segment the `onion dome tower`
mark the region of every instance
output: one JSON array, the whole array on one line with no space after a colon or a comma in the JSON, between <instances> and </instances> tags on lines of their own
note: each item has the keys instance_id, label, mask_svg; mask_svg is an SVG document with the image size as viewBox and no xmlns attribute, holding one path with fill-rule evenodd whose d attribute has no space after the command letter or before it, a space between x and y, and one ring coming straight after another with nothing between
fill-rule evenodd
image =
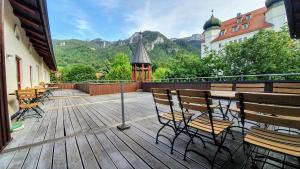
<instances>
[{"instance_id":1,"label":"onion dome tower","mask_svg":"<svg viewBox=\"0 0 300 169\"><path fill-rule=\"evenodd\" d=\"M213 11L212 9L212 14L210 18L206 21L203 27L204 31L202 35L203 40L202 38L201 49L201 56L203 56L205 55L204 50L207 46L209 50L212 49L212 45L211 42L216 39L219 35L221 30L221 21L213 15Z\"/></svg>"},{"instance_id":2,"label":"onion dome tower","mask_svg":"<svg viewBox=\"0 0 300 169\"><path fill-rule=\"evenodd\" d=\"M214 15L212 14L209 20L206 21L203 27L203 28L205 31L209 29L213 29L215 28L219 29L221 26L221 22L218 18L214 17Z\"/></svg>"},{"instance_id":3,"label":"onion dome tower","mask_svg":"<svg viewBox=\"0 0 300 169\"><path fill-rule=\"evenodd\" d=\"M138 79L138 74L140 74L140 79L142 81L144 81L145 77L147 77L147 80L151 80L151 62L146 50L143 43L142 37L142 33L140 31L139 35L139 39L137 47L131 61L132 69L132 80L137 81L139 78ZM146 74L148 76L145 76L145 72Z\"/></svg>"}]
</instances>

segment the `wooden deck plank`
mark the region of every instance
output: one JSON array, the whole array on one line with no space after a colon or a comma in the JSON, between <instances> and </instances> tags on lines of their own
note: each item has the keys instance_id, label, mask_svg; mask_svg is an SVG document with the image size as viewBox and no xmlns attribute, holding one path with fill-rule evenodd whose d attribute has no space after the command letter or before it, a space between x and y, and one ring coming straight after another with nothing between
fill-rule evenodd
<instances>
[{"instance_id":1,"label":"wooden deck plank","mask_svg":"<svg viewBox=\"0 0 300 169\"><path fill-rule=\"evenodd\" d=\"M112 131L108 130L105 133L105 134L108 138L115 146L118 150L127 160L134 168L139 168L148 169L146 168L150 169L150 168L147 163L144 162L140 157L136 155L134 151L133 151L117 137Z\"/></svg>"},{"instance_id":2,"label":"wooden deck plank","mask_svg":"<svg viewBox=\"0 0 300 169\"><path fill-rule=\"evenodd\" d=\"M121 140L129 147L142 159L152 168L157 169L167 169L168 167L156 158L150 154L142 147L136 143L129 137L122 132L114 128L115 129L111 129L119 138Z\"/></svg>"},{"instance_id":3,"label":"wooden deck plank","mask_svg":"<svg viewBox=\"0 0 300 169\"><path fill-rule=\"evenodd\" d=\"M103 147L94 134L87 134L86 137L91 147L94 154L98 161L101 168L116 169L116 167L114 163L107 153L104 149Z\"/></svg>"},{"instance_id":4,"label":"wooden deck plank","mask_svg":"<svg viewBox=\"0 0 300 169\"><path fill-rule=\"evenodd\" d=\"M55 169L65 169L67 168L66 153L65 140L58 140L60 141L55 141L54 147L53 158L53 163L52 168Z\"/></svg>"},{"instance_id":5,"label":"wooden deck plank","mask_svg":"<svg viewBox=\"0 0 300 169\"><path fill-rule=\"evenodd\" d=\"M42 149L39 160L37 167L37 169L48 169L52 168L52 164L53 152L54 143L47 143L42 145L43 146Z\"/></svg>"},{"instance_id":6,"label":"wooden deck plank","mask_svg":"<svg viewBox=\"0 0 300 169\"><path fill-rule=\"evenodd\" d=\"M70 138L66 139L66 150L67 156L68 168L75 169L83 169L83 165L82 162L78 148L76 140L73 136L72 138Z\"/></svg>"},{"instance_id":7,"label":"wooden deck plank","mask_svg":"<svg viewBox=\"0 0 300 169\"><path fill-rule=\"evenodd\" d=\"M98 162L97 161L88 142L87 141L86 137L83 135L79 135L81 136L77 136L76 138L79 150L84 167L85 168L99 168Z\"/></svg>"},{"instance_id":8,"label":"wooden deck plank","mask_svg":"<svg viewBox=\"0 0 300 169\"><path fill-rule=\"evenodd\" d=\"M114 146L103 133L97 133L96 135L98 139L102 145L105 150L108 154L118 169L131 169L133 168L128 162Z\"/></svg>"},{"instance_id":9,"label":"wooden deck plank","mask_svg":"<svg viewBox=\"0 0 300 169\"><path fill-rule=\"evenodd\" d=\"M14 157L10 163L7 169L12 169L21 168L23 165L29 151L29 148L28 148L21 150L17 152L16 153Z\"/></svg>"},{"instance_id":10,"label":"wooden deck plank","mask_svg":"<svg viewBox=\"0 0 300 169\"><path fill-rule=\"evenodd\" d=\"M29 169L36 168L36 167L38 163L42 148L42 145L38 145L40 146L31 147L28 154L26 159L22 167L22 169Z\"/></svg>"}]
</instances>

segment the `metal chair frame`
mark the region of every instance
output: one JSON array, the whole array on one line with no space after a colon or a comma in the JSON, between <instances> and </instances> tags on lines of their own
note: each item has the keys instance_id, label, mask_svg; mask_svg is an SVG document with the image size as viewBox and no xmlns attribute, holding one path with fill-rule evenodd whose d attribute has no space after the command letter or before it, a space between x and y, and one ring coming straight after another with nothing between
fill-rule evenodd
<instances>
[{"instance_id":1,"label":"metal chair frame","mask_svg":"<svg viewBox=\"0 0 300 169\"><path fill-rule=\"evenodd\" d=\"M166 89L167 94L168 98L169 105L172 116L172 120L168 120L160 116L160 112L164 112L162 111L160 111L158 107L158 103L156 102L153 90L152 89L153 100L154 98L155 107L159 123L163 125L158 131L156 135L156 144L158 144L158 139L159 137L163 137L167 139L171 144L171 149L170 153L173 154L174 146L176 140L181 133L187 133L183 131L186 129L186 126L181 127L182 121L183 121L187 120L188 122L191 120L191 116L190 118L185 118L183 114L183 120L179 122L179 123L175 121L173 105L174 105L172 98L171 91L168 89ZM169 127L173 130L175 135L173 139L171 139L168 137L160 133L165 127ZM173 125L171 124L169 123L173 123ZM167 120L166 121L166 122L163 121Z\"/></svg>"},{"instance_id":2,"label":"metal chair frame","mask_svg":"<svg viewBox=\"0 0 300 169\"><path fill-rule=\"evenodd\" d=\"M221 149L225 150L230 156L230 160L233 161L233 156L229 148L223 145L226 139L227 134L230 127L224 130L221 134L221 139L219 142L217 139L217 135L215 134L213 120L213 113L211 108L210 107L208 95L208 91L204 91L205 93L205 97L207 109L208 111L199 116L207 116L207 113L210 121L211 130L212 128L211 136L209 136L199 133L199 129L194 128L197 130L194 132L190 129L193 128L188 126L188 122L184 125L188 127L186 127L186 130L190 138L190 139L186 146L184 156L184 160L186 161L187 152L192 152L204 158L210 163L213 169L214 163L218 153L221 152ZM206 148L206 142L218 146L218 148L212 160L207 157L203 154L195 150L191 149L189 149L189 145L194 141L192 140L196 137L200 139L202 143L204 148ZM183 109L182 103L180 97L180 93L178 90L177 93L181 109L182 109L182 112L184 112L184 107ZM206 138L208 139L213 141L211 142L204 141L204 139L202 138ZM225 131L225 135L224 133Z\"/></svg>"},{"instance_id":3,"label":"metal chair frame","mask_svg":"<svg viewBox=\"0 0 300 169\"><path fill-rule=\"evenodd\" d=\"M297 159L298 161L298 165L296 165L292 163L286 161L286 154L282 154L283 153L277 152L278 153L284 155L284 159L282 160L270 156L269 153L272 151L272 152L276 152L276 151L267 149L263 147L251 144L244 141L244 138L243 141L243 146L244 152L247 156L247 159L243 165L242 169L246 167L249 160L250 158L251 160L251 164L253 168L258 168L256 164L256 162L262 162L262 164L261 169L263 169L266 163L267 164L268 164L278 168L285 168L285 165L295 168L300 168L300 160L299 156ZM241 118L242 130L243 139L245 135L245 130L249 130L248 129L244 127L246 121L245 120L244 103L244 99L242 94L240 95L239 96ZM275 164L271 163L267 161L268 159L282 164L282 166L279 166ZM259 154L258 149L262 149L268 151L268 153L266 154L260 153ZM285 130L283 129L275 129L274 131ZM247 146L248 148L248 150L244 147ZM254 152L255 156L253 158L253 154ZM300 133L296 132L294 133L298 134ZM253 146L253 150L252 148Z\"/></svg>"}]
</instances>

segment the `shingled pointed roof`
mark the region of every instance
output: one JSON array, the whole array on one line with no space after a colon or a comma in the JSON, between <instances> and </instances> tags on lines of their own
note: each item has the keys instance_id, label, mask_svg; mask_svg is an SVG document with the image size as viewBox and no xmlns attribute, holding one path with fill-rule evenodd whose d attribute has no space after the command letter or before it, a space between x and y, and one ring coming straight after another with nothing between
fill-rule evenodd
<instances>
[{"instance_id":1,"label":"shingled pointed roof","mask_svg":"<svg viewBox=\"0 0 300 169\"><path fill-rule=\"evenodd\" d=\"M151 62L146 50L143 44L142 37L142 33L139 33L139 41L135 52L132 58L132 59L131 63L134 64L151 64Z\"/></svg>"}]
</instances>

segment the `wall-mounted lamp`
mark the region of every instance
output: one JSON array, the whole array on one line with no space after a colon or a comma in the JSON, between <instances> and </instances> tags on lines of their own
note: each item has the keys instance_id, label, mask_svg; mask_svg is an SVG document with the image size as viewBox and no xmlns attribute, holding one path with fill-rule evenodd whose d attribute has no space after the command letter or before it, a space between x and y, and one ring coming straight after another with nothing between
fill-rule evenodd
<instances>
[{"instance_id":1,"label":"wall-mounted lamp","mask_svg":"<svg viewBox=\"0 0 300 169\"><path fill-rule=\"evenodd\" d=\"M15 56L11 54L6 54L6 57L9 62L11 57L12 58Z\"/></svg>"}]
</instances>

